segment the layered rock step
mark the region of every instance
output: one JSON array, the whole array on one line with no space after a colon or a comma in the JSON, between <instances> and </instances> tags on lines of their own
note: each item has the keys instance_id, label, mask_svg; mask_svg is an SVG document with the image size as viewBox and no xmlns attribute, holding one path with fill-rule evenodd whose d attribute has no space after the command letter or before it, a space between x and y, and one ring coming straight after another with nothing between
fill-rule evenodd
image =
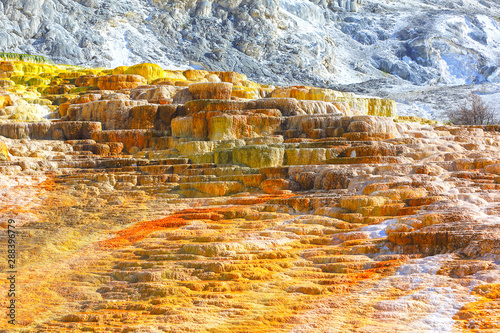
<instances>
[{"instance_id":1,"label":"layered rock step","mask_svg":"<svg viewBox=\"0 0 500 333\"><path fill-rule=\"evenodd\" d=\"M26 123L22 122L10 123L0 123L0 135L8 138L17 139L50 140L50 139L59 140L73 140L90 139L93 132L102 131L101 123L97 122L60 121L62 122L42 122Z\"/></svg>"},{"instance_id":2,"label":"layered rock step","mask_svg":"<svg viewBox=\"0 0 500 333\"><path fill-rule=\"evenodd\" d=\"M23 245L19 270L22 329L51 332L107 331L232 332L326 331L336 328L347 331L448 330L452 327L485 331L497 331L500 199L499 128L395 122L394 102L306 86L278 87L259 85L236 73L193 70L172 72L151 64L104 70L64 69L52 64L45 67L25 66L26 81L13 64L0 64L1 75L14 79L0 95L0 175L2 202L1 219L14 217L21 224Z\"/></svg>"}]
</instances>

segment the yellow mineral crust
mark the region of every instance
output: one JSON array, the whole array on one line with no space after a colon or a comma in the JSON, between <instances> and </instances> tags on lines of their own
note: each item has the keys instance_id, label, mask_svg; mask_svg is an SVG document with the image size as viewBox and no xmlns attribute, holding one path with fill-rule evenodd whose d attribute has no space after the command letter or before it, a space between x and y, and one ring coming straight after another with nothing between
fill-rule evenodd
<instances>
[{"instance_id":1,"label":"yellow mineral crust","mask_svg":"<svg viewBox=\"0 0 500 333\"><path fill-rule=\"evenodd\" d=\"M0 160L3 161L9 161L12 159L10 159L7 146L2 142L0 142Z\"/></svg>"},{"instance_id":2,"label":"yellow mineral crust","mask_svg":"<svg viewBox=\"0 0 500 333\"><path fill-rule=\"evenodd\" d=\"M150 82L154 80L166 77L164 70L158 65L149 63L143 63L127 68L123 74L132 74L139 75L143 77Z\"/></svg>"},{"instance_id":3,"label":"yellow mineral crust","mask_svg":"<svg viewBox=\"0 0 500 333\"><path fill-rule=\"evenodd\" d=\"M274 332L498 332L499 308L500 131L494 126L477 127L442 125L414 118L395 119L395 102L308 86L274 87L252 82L240 73L197 70L169 71L151 63L111 69L91 69L31 61L19 56L0 62L0 240L6 241L9 218L16 222L16 326L9 326L5 311L0 311L0 332ZM0 279L0 307L7 309L10 281ZM8 271L7 260L0 260L0 271Z\"/></svg>"},{"instance_id":4,"label":"yellow mineral crust","mask_svg":"<svg viewBox=\"0 0 500 333\"><path fill-rule=\"evenodd\" d=\"M359 113L373 116L396 117L396 106L395 101L391 100L376 98L369 98L356 96L351 93L346 93L335 91L328 89L322 89L303 86L292 86L294 87L277 88L270 93L270 97L289 98L294 98L298 100L316 100L328 102L344 102L348 103L350 108L358 111Z\"/></svg>"}]
</instances>

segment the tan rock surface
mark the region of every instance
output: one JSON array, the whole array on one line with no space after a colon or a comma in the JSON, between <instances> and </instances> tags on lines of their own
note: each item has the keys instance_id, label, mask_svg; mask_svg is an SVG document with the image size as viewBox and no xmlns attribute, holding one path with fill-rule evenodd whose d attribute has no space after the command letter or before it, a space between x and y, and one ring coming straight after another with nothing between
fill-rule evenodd
<instances>
[{"instance_id":1,"label":"tan rock surface","mask_svg":"<svg viewBox=\"0 0 500 333\"><path fill-rule=\"evenodd\" d=\"M115 75L103 76L97 79L97 87L101 90L114 90L129 89L133 89L141 85L147 84L147 82L142 76L138 75L130 75L119 74Z\"/></svg>"},{"instance_id":2,"label":"tan rock surface","mask_svg":"<svg viewBox=\"0 0 500 333\"><path fill-rule=\"evenodd\" d=\"M0 330L12 332L497 332L500 328L499 286L500 276L500 133L495 126L479 128L447 125L393 122L391 101L361 99L352 94L301 86L267 89L234 72L190 71L171 73L149 64L106 71L72 72L69 68L25 66L27 71L58 82L51 96L32 91L17 92L20 99L41 98L51 102L62 118L40 122L4 120L0 123L0 241L6 245L8 220L15 219L17 231L16 328L8 327L4 311L0 313ZM234 97L235 87L250 87L259 98ZM17 70L13 63L0 63L5 78ZM0 293L6 296L9 285L4 278L0 283ZM7 93L0 96L11 96L16 88L5 83ZM78 81L77 88L70 88L66 79ZM0 270L7 271L7 260L0 260ZM0 306L5 309L9 299L2 297ZM0 101L3 110L9 105L6 98Z\"/></svg>"}]
</instances>

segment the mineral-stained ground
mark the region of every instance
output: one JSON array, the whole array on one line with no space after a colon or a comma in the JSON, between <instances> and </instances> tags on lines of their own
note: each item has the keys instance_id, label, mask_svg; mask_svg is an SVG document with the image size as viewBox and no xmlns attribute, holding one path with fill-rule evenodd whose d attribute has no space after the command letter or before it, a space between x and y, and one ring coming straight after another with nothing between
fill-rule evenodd
<instances>
[{"instance_id":1,"label":"mineral-stained ground","mask_svg":"<svg viewBox=\"0 0 500 333\"><path fill-rule=\"evenodd\" d=\"M106 70L52 65L41 59L25 59L33 62L9 61L0 62L0 256L0 270L7 272L7 230L9 218L16 221L16 326L9 325L7 315L9 281L2 275L0 282L0 332L500 332L500 126L453 126L396 115L395 102L306 86L278 87L257 84L234 72L165 71L152 63Z\"/></svg>"}]
</instances>

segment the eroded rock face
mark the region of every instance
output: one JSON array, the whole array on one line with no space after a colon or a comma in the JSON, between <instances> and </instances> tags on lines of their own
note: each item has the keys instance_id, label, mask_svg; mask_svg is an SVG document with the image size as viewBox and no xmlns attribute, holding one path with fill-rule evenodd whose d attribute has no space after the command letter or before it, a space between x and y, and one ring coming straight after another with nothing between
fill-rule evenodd
<instances>
[{"instance_id":1,"label":"eroded rock face","mask_svg":"<svg viewBox=\"0 0 500 333\"><path fill-rule=\"evenodd\" d=\"M111 74L138 74L150 81L157 79L169 79L151 62L186 70L189 64L215 71L235 70L246 73L254 80L289 84L293 82L314 85L363 82L374 79L385 80L389 76L415 84L438 82L459 85L488 81L497 82L496 62L498 26L495 22L500 10L494 0L483 0L479 3L447 0L430 2L422 0L394 1L389 2L352 0L267 0L239 1L216 0L164 2L160 1L142 2L137 0L113 5L100 0L61 1L12 0L2 4L0 20L4 29L0 44L2 51L49 55L58 63L99 67L110 67L146 62ZM228 74L222 82L232 82ZM304 34L315 30L316 34Z\"/></svg>"},{"instance_id":2,"label":"eroded rock face","mask_svg":"<svg viewBox=\"0 0 500 333\"><path fill-rule=\"evenodd\" d=\"M145 84L148 82L142 76L138 75L133 75L115 74L117 75L102 76L97 79L97 87L102 90L113 90L128 89L132 89Z\"/></svg>"},{"instance_id":3,"label":"eroded rock face","mask_svg":"<svg viewBox=\"0 0 500 333\"><path fill-rule=\"evenodd\" d=\"M500 133L497 127L475 127L395 122L395 118L382 116L390 102L383 102L377 117L355 107L368 101L341 93L302 86L274 88L265 96L249 99L239 97L244 83L264 92L270 88L247 82L238 73L197 71L169 72L147 64L133 68L119 68L107 73L56 72L39 74L64 85L67 76L80 82L72 94L40 95L60 118L41 122L12 122L2 118L0 125L0 227L5 231L8 219L15 219L22 245L18 252L19 305L18 326L25 330L68 332L99 331L327 332L338 327L341 332L449 332L498 332L500 262ZM149 84L129 89L95 90L101 76L146 74ZM2 64L5 76L16 67ZM36 93L25 91L20 98L35 97ZM17 87L6 87L6 97Z\"/></svg>"},{"instance_id":4,"label":"eroded rock face","mask_svg":"<svg viewBox=\"0 0 500 333\"><path fill-rule=\"evenodd\" d=\"M190 84L188 89L194 99L230 99L232 92L233 83L197 83Z\"/></svg>"},{"instance_id":5,"label":"eroded rock face","mask_svg":"<svg viewBox=\"0 0 500 333\"><path fill-rule=\"evenodd\" d=\"M3 161L10 161L10 159L7 146L2 142L0 142L0 160Z\"/></svg>"}]
</instances>

